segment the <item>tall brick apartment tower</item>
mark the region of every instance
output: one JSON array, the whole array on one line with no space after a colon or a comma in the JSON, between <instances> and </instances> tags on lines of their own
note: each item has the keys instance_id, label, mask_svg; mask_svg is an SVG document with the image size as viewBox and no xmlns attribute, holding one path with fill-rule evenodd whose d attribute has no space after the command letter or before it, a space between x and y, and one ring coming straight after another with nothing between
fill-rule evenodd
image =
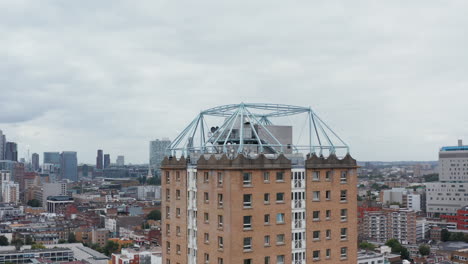
<instances>
[{"instance_id":1,"label":"tall brick apartment tower","mask_svg":"<svg viewBox=\"0 0 468 264\"><path fill-rule=\"evenodd\" d=\"M333 143L329 134L334 135L342 142L310 109L297 107L298 111L303 110L310 118L309 126L319 143L321 138L329 144L307 145L306 154L299 153L301 146L292 144L292 127L274 125L268 120L290 111L277 108L293 106L273 105L271 112L253 113L248 108L265 110L270 105L240 104L209 109L201 113L191 124L173 143L170 148L174 156L165 158L162 163L162 195L163 264L203 264L207 263L220 264L270 264L291 263L295 264L314 263L357 263L357 189L356 162L348 153L341 159L335 154L340 145ZM221 127L213 127L206 138L196 136L196 130L203 136L203 115L223 112L224 122ZM200 142L194 142L194 138L201 138ZM179 151L183 154L180 158L176 155ZM324 150L328 150L328 155L323 155ZM319 150L319 155L315 154L315 150ZM261 121L262 116L268 119Z\"/></svg>"}]
</instances>

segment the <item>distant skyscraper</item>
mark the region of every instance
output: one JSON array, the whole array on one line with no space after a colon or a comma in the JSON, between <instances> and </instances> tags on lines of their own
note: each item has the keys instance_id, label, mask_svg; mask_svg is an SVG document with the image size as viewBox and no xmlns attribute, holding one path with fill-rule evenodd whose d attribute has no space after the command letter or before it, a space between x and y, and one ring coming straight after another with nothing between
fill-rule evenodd
<instances>
[{"instance_id":1,"label":"distant skyscraper","mask_svg":"<svg viewBox=\"0 0 468 264\"><path fill-rule=\"evenodd\" d=\"M5 160L18 161L18 159L17 144L14 142L6 142L5 146L5 153L4 158Z\"/></svg>"},{"instance_id":2,"label":"distant skyscraper","mask_svg":"<svg viewBox=\"0 0 468 264\"><path fill-rule=\"evenodd\" d=\"M117 166L124 166L125 164L124 160L124 156L121 155L117 157L116 162Z\"/></svg>"},{"instance_id":3,"label":"distant skyscraper","mask_svg":"<svg viewBox=\"0 0 468 264\"><path fill-rule=\"evenodd\" d=\"M78 179L77 155L77 153L72 151L71 151L63 151L61 154L61 178L64 179L68 179L72 181L77 181Z\"/></svg>"},{"instance_id":4,"label":"distant skyscraper","mask_svg":"<svg viewBox=\"0 0 468 264\"><path fill-rule=\"evenodd\" d=\"M58 152L44 152L43 161L44 164L56 164L56 165L60 164L60 153Z\"/></svg>"},{"instance_id":5,"label":"distant skyscraper","mask_svg":"<svg viewBox=\"0 0 468 264\"><path fill-rule=\"evenodd\" d=\"M3 133L1 129L0 132L0 160L4 160L5 158L4 159L6 141L6 137Z\"/></svg>"},{"instance_id":6,"label":"distant skyscraper","mask_svg":"<svg viewBox=\"0 0 468 264\"><path fill-rule=\"evenodd\" d=\"M103 150L98 150L97 153L96 164L96 168L99 169L103 169Z\"/></svg>"},{"instance_id":7,"label":"distant skyscraper","mask_svg":"<svg viewBox=\"0 0 468 264\"><path fill-rule=\"evenodd\" d=\"M110 165L110 154L105 154L104 157L104 168L108 168Z\"/></svg>"},{"instance_id":8,"label":"distant skyscraper","mask_svg":"<svg viewBox=\"0 0 468 264\"><path fill-rule=\"evenodd\" d=\"M166 138L161 139L163 140L156 139L155 141L151 141L150 144L150 167L154 169L156 174L160 176L160 169L161 163L165 156L169 156L171 154L167 151L167 147L170 145L171 141Z\"/></svg>"},{"instance_id":9,"label":"distant skyscraper","mask_svg":"<svg viewBox=\"0 0 468 264\"><path fill-rule=\"evenodd\" d=\"M34 171L38 171L39 169L39 154L37 153L33 153L32 156L32 160L31 158L32 164L32 170Z\"/></svg>"}]
</instances>

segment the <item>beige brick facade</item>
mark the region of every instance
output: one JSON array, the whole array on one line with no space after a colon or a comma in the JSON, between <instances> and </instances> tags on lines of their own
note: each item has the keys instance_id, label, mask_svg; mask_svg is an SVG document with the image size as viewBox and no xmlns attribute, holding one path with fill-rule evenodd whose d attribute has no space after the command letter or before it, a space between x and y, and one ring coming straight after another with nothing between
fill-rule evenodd
<instances>
[{"instance_id":1,"label":"beige brick facade","mask_svg":"<svg viewBox=\"0 0 468 264\"><path fill-rule=\"evenodd\" d=\"M225 155L218 157L213 155L199 158L194 165L182 158L178 160L165 158L162 165L162 190L163 264L183 264L190 263L188 255L196 252L188 252L187 213L188 167L197 168L196 180L197 234L196 263L231 263L260 264L269 263L274 264L283 259L285 263L292 263L294 252L298 252L293 241L293 210L292 169L299 167L282 155L270 160L262 155L255 159L249 159L239 155L234 159L228 159ZM317 157L313 155L306 160L302 167L305 172L305 205L304 210L306 217L304 228L306 234L304 251L306 257L302 263L356 263L357 255L357 217L356 162L349 156L341 160L333 156L327 159ZM318 240L314 239L314 231L319 231ZM315 211L319 211L319 219L314 219ZM180 236L176 236L176 227L180 227ZM346 199L343 200L341 191L346 191ZM176 216L176 208L180 208L180 217ZM313 192L319 192L317 202ZM344 227L346 231L343 237L341 232ZM325 237L329 229L330 238ZM330 210L329 220L326 210ZM319 258L313 255L318 252ZM177 252L178 244L181 252ZM166 231L169 226L170 233ZM341 216L343 209L345 214Z\"/></svg>"}]
</instances>

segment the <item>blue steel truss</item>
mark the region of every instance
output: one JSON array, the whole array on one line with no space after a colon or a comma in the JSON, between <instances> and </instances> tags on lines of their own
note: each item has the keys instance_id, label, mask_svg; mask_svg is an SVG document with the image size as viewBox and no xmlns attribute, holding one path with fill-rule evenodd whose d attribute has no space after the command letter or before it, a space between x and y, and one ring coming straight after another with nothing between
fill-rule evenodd
<instances>
[{"instance_id":1,"label":"blue steel truss","mask_svg":"<svg viewBox=\"0 0 468 264\"><path fill-rule=\"evenodd\" d=\"M168 148L174 156L180 154L187 156L191 153L244 153L254 147L261 153L267 152L284 153L286 148L292 148L296 152L304 151L321 155L326 151L330 154L335 153L338 149L342 149L349 153L349 147L323 120L318 117L310 107L305 107L277 104L241 103L220 106L208 109L201 112L191 122L174 140ZM296 115L306 115L306 119L308 130L308 144L298 145L283 145L268 128L276 124L271 121L276 118L285 117ZM220 127L213 127L209 131L206 121L207 117L213 117L224 118ZM267 134L268 140L258 134L257 129L260 128ZM254 135L247 139L244 135L247 129Z\"/></svg>"}]
</instances>

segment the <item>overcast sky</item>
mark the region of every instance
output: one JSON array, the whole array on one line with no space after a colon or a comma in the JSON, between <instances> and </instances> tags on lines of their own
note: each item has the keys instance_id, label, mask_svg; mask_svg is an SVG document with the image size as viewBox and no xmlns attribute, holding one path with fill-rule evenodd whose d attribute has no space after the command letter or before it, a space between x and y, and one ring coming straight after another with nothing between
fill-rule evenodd
<instances>
[{"instance_id":1,"label":"overcast sky","mask_svg":"<svg viewBox=\"0 0 468 264\"><path fill-rule=\"evenodd\" d=\"M21 158L28 151L41 153L47 151L75 150L80 162L94 163L97 149L110 153L113 163L117 155L125 155L126 162L148 163L148 141L163 137L174 138L201 110L218 105L243 102L280 103L312 107L351 147L351 154L359 160L436 160L438 148L444 145L454 145L459 137L468 142L468 15L468 1L421 0L417 1L217 1L94 1L38 1L0 0L0 127L10 140L18 142Z\"/></svg>"}]
</instances>

